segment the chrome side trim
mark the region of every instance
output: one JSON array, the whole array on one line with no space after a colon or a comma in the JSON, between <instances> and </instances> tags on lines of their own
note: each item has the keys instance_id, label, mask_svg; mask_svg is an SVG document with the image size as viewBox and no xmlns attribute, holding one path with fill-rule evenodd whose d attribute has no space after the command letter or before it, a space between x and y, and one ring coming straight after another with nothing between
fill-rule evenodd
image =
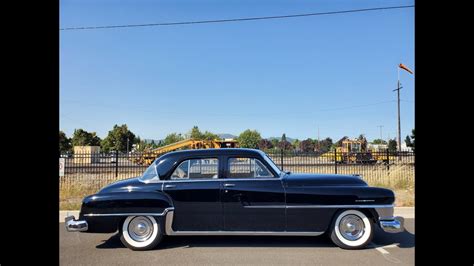
<instances>
[{"instance_id":1,"label":"chrome side trim","mask_svg":"<svg viewBox=\"0 0 474 266\"><path fill-rule=\"evenodd\" d=\"M184 182L196 182L223 181L266 181L281 180L281 177L273 177L271 178L264 177L260 178L220 178L192 179L174 179L160 180L158 181L166 183L171 182L179 182L177 183Z\"/></svg>"},{"instance_id":2,"label":"chrome side trim","mask_svg":"<svg viewBox=\"0 0 474 266\"><path fill-rule=\"evenodd\" d=\"M174 210L174 208L167 208L161 213L120 213L102 214L96 214L92 213L88 214L84 214L83 216L94 217L114 216L164 216L170 210Z\"/></svg>"},{"instance_id":3,"label":"chrome side trim","mask_svg":"<svg viewBox=\"0 0 474 266\"><path fill-rule=\"evenodd\" d=\"M393 211L393 205L257 205L255 206L242 206L245 208L297 208L375 208L376 210L380 209L382 213L382 209L392 208L392 213Z\"/></svg>"},{"instance_id":4,"label":"chrome side trim","mask_svg":"<svg viewBox=\"0 0 474 266\"><path fill-rule=\"evenodd\" d=\"M289 208L393 208L393 205L290 205L286 207Z\"/></svg>"},{"instance_id":5,"label":"chrome side trim","mask_svg":"<svg viewBox=\"0 0 474 266\"><path fill-rule=\"evenodd\" d=\"M393 217L393 205L257 205L255 206L242 206L245 208L306 208L375 208L379 216L381 220L385 217ZM175 209L171 207L172 208L167 208L161 213L120 213L100 214L96 214L92 213L88 214L84 214L84 216L92 217L111 216L142 216L146 215L155 216L164 216L168 212Z\"/></svg>"},{"instance_id":6,"label":"chrome side trim","mask_svg":"<svg viewBox=\"0 0 474 266\"><path fill-rule=\"evenodd\" d=\"M253 206L251 205L247 206L243 205L243 208L286 208L286 206L284 205L259 205Z\"/></svg>"},{"instance_id":7,"label":"chrome side trim","mask_svg":"<svg viewBox=\"0 0 474 266\"><path fill-rule=\"evenodd\" d=\"M273 236L318 236L323 234L325 232L294 232L282 231L278 232L274 231L173 231L172 225L174 214L174 209L169 208L166 215L165 224L165 231L166 235L171 235L169 236L177 235L181 236L204 235L249 235L262 236L266 235Z\"/></svg>"},{"instance_id":8,"label":"chrome side trim","mask_svg":"<svg viewBox=\"0 0 474 266\"><path fill-rule=\"evenodd\" d=\"M373 202L376 200L374 199L357 199L359 200L355 200L355 202Z\"/></svg>"}]
</instances>

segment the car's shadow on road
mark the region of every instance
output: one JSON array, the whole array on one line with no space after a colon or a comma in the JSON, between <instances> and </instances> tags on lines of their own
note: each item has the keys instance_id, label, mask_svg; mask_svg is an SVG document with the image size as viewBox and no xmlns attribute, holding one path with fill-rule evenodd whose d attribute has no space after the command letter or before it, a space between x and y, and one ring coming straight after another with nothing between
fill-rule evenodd
<instances>
[{"instance_id":1,"label":"car's shadow on road","mask_svg":"<svg viewBox=\"0 0 474 266\"><path fill-rule=\"evenodd\" d=\"M289 248L294 247L298 248L307 247L334 248L335 246L327 236L324 235L316 237L284 236L181 236L165 237L156 249L158 250L178 248L209 247L284 247ZM380 246L395 244L402 248L409 248L414 247L415 243L413 234L405 230L404 232L394 234L384 233L381 229L376 228L373 241L377 245L369 245L368 249ZM120 240L119 234L115 234L95 247L99 249L106 249L125 248Z\"/></svg>"},{"instance_id":2,"label":"car's shadow on road","mask_svg":"<svg viewBox=\"0 0 474 266\"><path fill-rule=\"evenodd\" d=\"M377 245L382 246L396 244L400 248L410 248L415 247L415 234L410 233L406 230L400 233L387 233L385 232L381 229L377 227L375 229L374 236L372 242L376 244Z\"/></svg>"}]
</instances>

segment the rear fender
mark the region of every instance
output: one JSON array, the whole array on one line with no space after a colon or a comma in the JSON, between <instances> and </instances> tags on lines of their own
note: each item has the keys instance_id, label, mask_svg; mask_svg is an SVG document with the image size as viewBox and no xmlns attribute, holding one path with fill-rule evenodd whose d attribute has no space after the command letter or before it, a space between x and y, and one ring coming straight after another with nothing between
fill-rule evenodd
<instances>
[{"instance_id":1,"label":"rear fender","mask_svg":"<svg viewBox=\"0 0 474 266\"><path fill-rule=\"evenodd\" d=\"M89 226L88 232L115 232L126 217L132 215L150 215L155 217L163 226L165 219L166 209L173 208L173 204L170 198L165 193L155 191L151 192L136 192L123 192L101 193L84 198L79 218L88 222Z\"/></svg>"}]
</instances>

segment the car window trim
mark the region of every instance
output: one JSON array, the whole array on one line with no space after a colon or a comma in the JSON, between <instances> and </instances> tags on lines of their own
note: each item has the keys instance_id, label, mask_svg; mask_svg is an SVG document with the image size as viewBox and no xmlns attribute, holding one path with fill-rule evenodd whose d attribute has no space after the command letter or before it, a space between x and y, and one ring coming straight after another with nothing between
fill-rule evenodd
<instances>
[{"instance_id":1,"label":"car window trim","mask_svg":"<svg viewBox=\"0 0 474 266\"><path fill-rule=\"evenodd\" d=\"M246 155L230 155L226 156L226 161L225 166L226 166L223 179L235 181L236 180L262 180L269 179L273 180L277 179L281 179L281 176L273 172L274 170L269 167L269 166L265 160L262 161L258 156ZM228 177L229 174L230 176L229 159L231 159L232 158L243 158L256 159L260 161L273 176L274 177L246 177L240 178Z\"/></svg>"},{"instance_id":2,"label":"car window trim","mask_svg":"<svg viewBox=\"0 0 474 266\"><path fill-rule=\"evenodd\" d=\"M219 174L220 170L220 165L221 161L220 156L206 156L204 157L201 156L197 157L187 157L180 160L172 170L171 173L167 179L161 180L164 181L210 181L217 180L221 179ZM217 166L217 178L201 178L193 179L189 178L190 172L190 161L193 160L197 160L197 159L201 160L206 159L216 159L218 163ZM188 161L188 178L179 178L173 179L172 176L175 170L186 160Z\"/></svg>"}]
</instances>

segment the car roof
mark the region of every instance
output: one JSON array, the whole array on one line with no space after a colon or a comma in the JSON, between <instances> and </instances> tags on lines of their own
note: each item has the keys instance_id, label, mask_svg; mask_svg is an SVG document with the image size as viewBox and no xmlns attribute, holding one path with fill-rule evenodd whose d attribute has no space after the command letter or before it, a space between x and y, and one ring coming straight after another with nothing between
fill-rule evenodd
<instances>
[{"instance_id":1,"label":"car roof","mask_svg":"<svg viewBox=\"0 0 474 266\"><path fill-rule=\"evenodd\" d=\"M209 149L201 149L183 150L170 152L165 154L166 155L170 156L189 155L197 155L195 156L204 155L224 155L228 154L237 155L260 155L265 154L261 151L256 149L240 148L211 148Z\"/></svg>"}]
</instances>

